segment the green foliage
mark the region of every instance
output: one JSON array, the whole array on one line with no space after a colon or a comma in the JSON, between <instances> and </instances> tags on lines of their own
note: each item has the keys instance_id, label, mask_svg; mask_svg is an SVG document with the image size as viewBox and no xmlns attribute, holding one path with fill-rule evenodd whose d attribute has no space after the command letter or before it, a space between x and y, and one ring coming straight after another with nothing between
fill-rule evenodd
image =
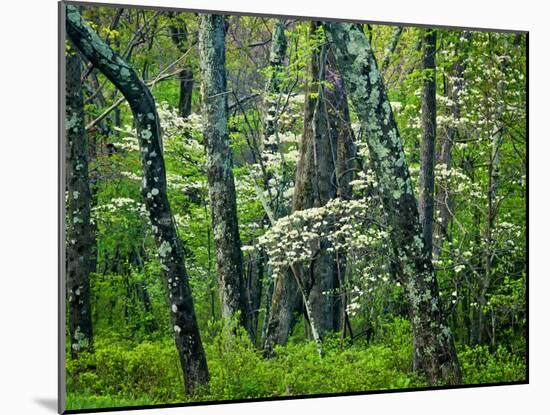
<instances>
[{"instance_id":1,"label":"green foliage","mask_svg":"<svg viewBox=\"0 0 550 415\"><path fill-rule=\"evenodd\" d=\"M106 396L88 395L84 393L68 393L66 400L66 407L72 410L102 408L127 407L134 406L141 406L159 404L167 402L157 401L151 398L144 396L133 398L122 398L115 396Z\"/></svg>"},{"instance_id":2,"label":"green foliage","mask_svg":"<svg viewBox=\"0 0 550 415\"><path fill-rule=\"evenodd\" d=\"M141 405L157 403L240 399L395 389L427 386L423 377L411 371L412 342L409 322L404 319L399 318L383 325L380 336L371 342L357 340L352 344L347 340L343 342L337 334L322 341L324 354L321 359L313 341L291 341L285 346L277 346L275 358L266 359L251 343L244 329L219 321L210 323L203 333L211 379L208 389L202 390L192 399L183 393L178 358L172 339L152 342L146 341L134 346L120 341L98 341L94 354L83 354L77 361L69 360L67 367L68 391L68 404L71 409L106 406ZM459 357L465 384L475 384L520 381L525 379L525 361L500 346L494 354L485 346L460 346Z\"/></svg>"},{"instance_id":3,"label":"green foliage","mask_svg":"<svg viewBox=\"0 0 550 415\"><path fill-rule=\"evenodd\" d=\"M326 339L323 345L324 355L321 359L313 342L293 342L285 346L277 346L275 358L265 359L251 343L245 331L231 324L211 323L205 331L205 345L211 378L209 388L200 392L193 400L220 400L374 390L420 386L424 384L421 378L410 371L411 342L408 324L405 320L397 320L386 328L394 335L386 345L382 339L374 345L359 341L354 344L344 343L336 336ZM138 397L156 402L186 401L182 386L177 354L170 338L163 341L150 342L145 341L135 346L117 341L100 341L95 344L95 354L83 354L75 361L69 360L67 366L68 389L73 399L69 399L69 404L80 405L77 396L82 398L86 403L92 401L96 395L111 397L121 402Z\"/></svg>"},{"instance_id":4,"label":"green foliage","mask_svg":"<svg viewBox=\"0 0 550 415\"><path fill-rule=\"evenodd\" d=\"M94 353L83 354L76 360L67 360L67 389L71 392L78 391L85 396L97 395L112 396L127 399L132 399L147 396L159 402L166 402L175 401L183 398L183 392L181 372L179 365L179 359L172 340L168 339L164 341L151 342L145 341L134 346L128 343L112 341L96 341Z\"/></svg>"},{"instance_id":5,"label":"green foliage","mask_svg":"<svg viewBox=\"0 0 550 415\"><path fill-rule=\"evenodd\" d=\"M322 359L304 327L302 316L286 346L277 346L275 357L267 360L241 329L221 321L205 162L203 128L200 112L200 76L195 47L184 56L171 39L168 28L171 21L168 15L126 8L117 29L109 29L115 11L112 7L83 7L85 17L146 81L184 67L193 70L192 116L184 120L177 115L179 80L176 74L152 86L162 128L169 201L184 248L185 261L211 377L210 386L193 397L184 395L180 365L173 339L160 265L140 190L141 164L131 112L125 103L88 133L96 261L91 283L95 351L67 361L68 407L74 409L207 400L220 400L418 387L427 385L422 376L412 372L412 337L402 290L391 267L387 225L378 194L378 183L369 167L369 154L352 105L350 115L361 168L353 177L354 199L290 214L298 154L302 139L306 84L311 81L308 68L313 55L327 45L321 25L312 34L310 21L286 21L287 53L276 79L281 93L270 97L263 89L273 70L268 64L272 20L250 16L228 16L226 56L230 111L229 128L237 198L238 218L246 275L261 255L267 255L261 280L265 284L259 316L266 310L265 282L276 270L277 261L302 261L306 267L316 253L314 232L325 233L334 250L347 256L341 288L327 295L344 294L354 340L336 333L324 339ZM448 193L453 213L435 265L442 303L456 341L465 384L519 381L525 379L526 363L526 168L525 99L526 55L523 35L476 32L465 38L462 31L440 29L436 59L438 152L443 139L456 129L450 165L436 164L436 189ZM422 83L430 73L420 68L423 29L404 28L396 50L382 74L410 167L416 195L420 161ZM95 82L89 76L84 84L86 123L94 120L121 97L99 72ZM364 26L379 63L383 58L395 27L380 25ZM453 114L452 88L458 62L464 65L464 89L459 98L460 114ZM264 138L265 101L277 102L277 133ZM490 212L489 199L491 175L488 167L498 148L497 184ZM279 220L269 225L260 196L278 203ZM192 43L196 40L198 20L194 14L182 14ZM476 320L486 321L480 346L470 346ZM151 22L130 49L136 31L146 21ZM258 96L234 106L236 98ZM435 221L440 223L442 206L437 205ZM320 80L319 86L330 88L333 84Z\"/></svg>"},{"instance_id":6,"label":"green foliage","mask_svg":"<svg viewBox=\"0 0 550 415\"><path fill-rule=\"evenodd\" d=\"M476 346L471 348L465 347L459 352L459 360L461 364L462 374L464 383L469 384L497 383L503 382L526 381L526 360L510 352L503 346L499 346L495 353L491 353L488 346Z\"/></svg>"}]
</instances>

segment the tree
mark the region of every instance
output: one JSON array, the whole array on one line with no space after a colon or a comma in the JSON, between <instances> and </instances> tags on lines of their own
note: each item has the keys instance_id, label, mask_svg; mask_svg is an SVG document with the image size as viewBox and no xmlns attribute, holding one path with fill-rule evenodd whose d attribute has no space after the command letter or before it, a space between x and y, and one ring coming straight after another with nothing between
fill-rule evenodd
<instances>
[{"instance_id":1,"label":"tree","mask_svg":"<svg viewBox=\"0 0 550 415\"><path fill-rule=\"evenodd\" d=\"M350 198L351 165L353 157L353 143L346 97L343 86L343 82L325 45L313 47L308 73L309 80L306 89L306 103L303 133L296 173L292 210L295 212L326 205L328 201L337 197ZM330 332L339 330L343 323L343 302L336 293L341 285L345 260L342 256L335 256L328 251L329 244L326 238L319 238L317 244L315 258L307 267L295 267L276 281L267 334L264 348L269 355L275 343L285 344L293 324L293 315L303 301L297 286L297 279L303 283L306 296L311 308L311 315L305 315L311 325L313 320L320 339ZM313 21L310 26L310 36L316 36L323 26Z\"/></svg>"},{"instance_id":2,"label":"tree","mask_svg":"<svg viewBox=\"0 0 550 415\"><path fill-rule=\"evenodd\" d=\"M192 68L187 65L179 73L180 82L178 110L181 117L186 118L192 113L192 100L194 80L193 72ZM189 31L188 33L187 25L181 13L175 13L171 12L169 16L170 20L169 28L172 41L177 48L182 57L189 53L190 46Z\"/></svg>"},{"instance_id":3,"label":"tree","mask_svg":"<svg viewBox=\"0 0 550 415\"><path fill-rule=\"evenodd\" d=\"M382 63L380 67L380 71L383 72L386 70L393 56L400 38L403 31L403 26L396 26L393 32L389 43L384 56Z\"/></svg>"},{"instance_id":4,"label":"tree","mask_svg":"<svg viewBox=\"0 0 550 415\"><path fill-rule=\"evenodd\" d=\"M459 45L455 46L458 56L451 69L450 77L447 87L447 96L452 102L451 110L452 123L448 126L440 137L440 146L436 160L437 164L444 166L446 169L450 169L452 164L452 152L453 144L459 137L459 129L457 126L460 120L461 114L461 108L460 99L464 89L464 69L465 47L462 45L470 40L471 34L468 30L461 33L459 40ZM438 259L444 240L448 239L447 230L448 224L452 214L452 199L449 194L448 181L444 180L435 190L435 204L440 213L434 231L434 237L432 254L434 259Z\"/></svg>"},{"instance_id":5,"label":"tree","mask_svg":"<svg viewBox=\"0 0 550 415\"><path fill-rule=\"evenodd\" d=\"M418 205L419 217L422 228L423 240L426 247L426 251L431 261L433 241L434 193L434 173L436 133L437 129L436 120L436 68L435 64L436 44L437 37L435 30L426 30L424 36L423 41L424 47L422 61L422 66L424 73L422 96L421 115L422 133L420 163L420 177ZM419 366L418 358L419 358L418 352L413 355L413 368L416 370ZM416 337L414 337L413 341L416 349Z\"/></svg>"},{"instance_id":6,"label":"tree","mask_svg":"<svg viewBox=\"0 0 550 415\"><path fill-rule=\"evenodd\" d=\"M286 55L287 41L285 34L285 23L284 19L278 19L274 25L269 58L269 70L268 77L265 88L265 98L264 103L265 111L263 133L266 142L268 142L270 137L277 134L277 126L281 103L280 97L285 55ZM273 152L279 151L276 140L275 143L267 144L266 147Z\"/></svg>"},{"instance_id":7,"label":"tree","mask_svg":"<svg viewBox=\"0 0 550 415\"><path fill-rule=\"evenodd\" d=\"M422 130L421 153L420 187L418 210L423 232L423 239L426 246L426 250L431 258L432 249L433 231L434 201L434 175L436 128L436 68L435 64L436 44L437 35L435 30L426 30L424 37L424 50L423 59L424 81L422 97Z\"/></svg>"},{"instance_id":8,"label":"tree","mask_svg":"<svg viewBox=\"0 0 550 415\"><path fill-rule=\"evenodd\" d=\"M141 191L151 223L163 273L163 281L170 305L175 341L183 371L185 388L188 394L193 394L199 386L208 384L209 376L205 354L203 349L195 314L192 296L185 267L182 244L178 237L166 190L166 177L158 115L156 109L154 100L149 90L139 78L133 69L98 36L84 21L75 6L67 5L66 10L67 35L84 56L116 86L127 100L133 113L137 132L141 158L142 180Z\"/></svg>"},{"instance_id":9,"label":"tree","mask_svg":"<svg viewBox=\"0 0 550 415\"><path fill-rule=\"evenodd\" d=\"M243 263L237 215L235 183L232 168L232 157L229 141L227 106L227 85L225 67L225 17L220 15L201 15L199 35L199 49L202 78L201 88L203 109L204 131L207 161L206 163L208 179L213 231L219 286L221 293L222 315L228 319L240 313L240 321L252 336L253 331L248 322L249 314L246 304L243 282Z\"/></svg>"},{"instance_id":10,"label":"tree","mask_svg":"<svg viewBox=\"0 0 550 415\"><path fill-rule=\"evenodd\" d=\"M488 337L487 330L486 314L487 296L494 277L493 263L495 255L494 250L494 230L499 207L499 203L498 196L501 172L501 154L504 134L506 127L503 122L505 107L505 84L502 78L497 81L496 90L498 99L492 116L494 128L490 133L490 150L487 165L488 169L487 174L488 179L487 190L487 217L486 226L483 237L487 247L484 257L483 271L480 276L478 296L478 300L479 306L476 311L472 337L474 342L479 344L484 343ZM503 58L499 66L500 76L503 76L507 70L506 62Z\"/></svg>"},{"instance_id":11,"label":"tree","mask_svg":"<svg viewBox=\"0 0 550 415\"><path fill-rule=\"evenodd\" d=\"M66 54L66 119L65 123L66 133L66 198L67 226L66 237L67 279L66 283L69 317L70 353L75 358L79 352L92 350L93 346L92 313L90 295L90 273L92 262L92 246L94 239L90 220L91 198L88 171L88 142L84 124L84 112L81 78L81 61L74 48Z\"/></svg>"},{"instance_id":12,"label":"tree","mask_svg":"<svg viewBox=\"0 0 550 415\"><path fill-rule=\"evenodd\" d=\"M380 73L370 43L363 32L356 25L340 23L325 23L325 30L362 126L365 130L371 163L379 184L382 202L388 217L390 238L393 257L396 262L397 273L408 300L410 317L416 345L415 349L421 370L425 371L429 385L442 383L457 384L461 381L460 370L452 337L441 307L435 273L423 239L416 203L409 172L398 130Z\"/></svg>"}]
</instances>

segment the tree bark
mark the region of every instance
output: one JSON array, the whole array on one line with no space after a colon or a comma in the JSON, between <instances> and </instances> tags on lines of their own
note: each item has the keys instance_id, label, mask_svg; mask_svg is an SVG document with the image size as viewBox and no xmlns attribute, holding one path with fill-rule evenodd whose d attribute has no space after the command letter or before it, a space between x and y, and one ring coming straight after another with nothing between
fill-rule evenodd
<instances>
[{"instance_id":1,"label":"tree bark","mask_svg":"<svg viewBox=\"0 0 550 415\"><path fill-rule=\"evenodd\" d=\"M430 257L432 252L434 201L434 173L435 153L436 131L436 77L435 72L436 34L436 30L426 30L424 38L424 45L423 66L425 78L423 87L422 104L422 129L420 183L420 190L418 210L423 232L423 237L427 252Z\"/></svg>"},{"instance_id":2,"label":"tree bark","mask_svg":"<svg viewBox=\"0 0 550 415\"><path fill-rule=\"evenodd\" d=\"M262 249L261 251L250 256L248 261L249 263L246 274L246 296L247 304L250 315L248 321L251 337L255 343L258 339L258 320L261 303L262 292L263 288L263 281L265 257L265 253Z\"/></svg>"},{"instance_id":3,"label":"tree bark","mask_svg":"<svg viewBox=\"0 0 550 415\"><path fill-rule=\"evenodd\" d=\"M67 294L69 318L70 350L72 358L76 358L79 352L93 350L92 314L90 296L90 271L92 263L92 246L94 239L90 220L91 198L88 173L88 143L85 129L81 77L81 62L76 52L72 51L66 54L66 171L67 177L66 184L67 198L66 205L67 229L66 233L67 277Z\"/></svg>"},{"instance_id":4,"label":"tree bark","mask_svg":"<svg viewBox=\"0 0 550 415\"><path fill-rule=\"evenodd\" d=\"M178 107L178 112L181 117L186 119L192 112L192 97L194 81L193 72L192 68L188 67L184 67L179 75L180 81L180 87ZM174 44L182 55L187 54L189 47L189 35L186 23L179 13L171 13L170 16L170 26L169 26L171 38Z\"/></svg>"},{"instance_id":5,"label":"tree bark","mask_svg":"<svg viewBox=\"0 0 550 415\"><path fill-rule=\"evenodd\" d=\"M284 32L285 28L285 21L279 18L275 23L273 31L269 60L269 66L270 72L266 83L265 90L264 109L265 113L264 120L264 136L266 143L271 136L276 135L278 120L278 113L280 110L281 76L283 72L287 46L287 40ZM275 153L279 150L278 142L266 144L265 148Z\"/></svg>"},{"instance_id":6,"label":"tree bark","mask_svg":"<svg viewBox=\"0 0 550 415\"><path fill-rule=\"evenodd\" d=\"M85 57L112 82L127 100L133 113L137 129L143 179L141 191L150 218L163 273L163 281L169 300L175 341L183 371L185 388L188 394L193 394L199 386L206 385L209 379L208 369L194 309L192 296L185 267L182 243L177 236L175 224L167 196L166 175L162 149L160 125L153 96L131 67L102 40L84 21L74 6L66 5L67 34Z\"/></svg>"},{"instance_id":7,"label":"tree bark","mask_svg":"<svg viewBox=\"0 0 550 415\"><path fill-rule=\"evenodd\" d=\"M380 67L380 71L383 72L386 70L397 47L400 37L403 31L403 26L396 26L393 32L391 37L390 42L385 52L384 58Z\"/></svg>"},{"instance_id":8,"label":"tree bark","mask_svg":"<svg viewBox=\"0 0 550 415\"><path fill-rule=\"evenodd\" d=\"M451 333L442 311L434 269L424 243L410 176L398 130L380 73L370 43L363 32L353 24L335 23L325 23L325 30L362 126L365 130L372 167L376 175L380 188L382 203L388 216L391 244L400 281L405 290L413 332L416 340L416 351L420 367L425 373L429 385L446 384L457 384L461 382L460 369Z\"/></svg>"},{"instance_id":9,"label":"tree bark","mask_svg":"<svg viewBox=\"0 0 550 415\"><path fill-rule=\"evenodd\" d=\"M436 68L435 64L436 42L436 30L427 29L424 34L423 41L423 49L422 67L424 71L421 111L421 121L422 135L420 160L419 201L418 205L419 217L422 228L423 239L430 261L432 256L433 236L434 198L434 175L436 131ZM420 366L419 353L413 353L413 370L417 371ZM413 344L416 351L416 338L413 333Z\"/></svg>"},{"instance_id":10,"label":"tree bark","mask_svg":"<svg viewBox=\"0 0 550 415\"><path fill-rule=\"evenodd\" d=\"M232 169L232 157L229 140L227 105L227 85L225 67L225 42L224 15L201 15L199 35L199 49L202 78L201 90L202 94L204 131L207 160L206 164L209 187L209 195L211 207L212 223L223 318L231 318L240 312L240 323L253 335L249 322L249 313L245 297L243 271L243 258L241 250L241 243L238 226L235 185Z\"/></svg>"},{"instance_id":11,"label":"tree bark","mask_svg":"<svg viewBox=\"0 0 550 415\"><path fill-rule=\"evenodd\" d=\"M296 315L302 303L302 299L297 282L290 269L289 271L277 277L273 282L273 290L269 317L267 320L267 327L265 331L265 338L263 348L265 355L269 356L273 355L274 346L278 344L282 345L286 344L287 340L295 321Z\"/></svg>"},{"instance_id":12,"label":"tree bark","mask_svg":"<svg viewBox=\"0 0 550 415\"><path fill-rule=\"evenodd\" d=\"M292 208L294 212L324 205L330 200L336 197L350 198L352 173L351 166L353 162L353 138L350 127L349 110L342 80L326 47L322 46L312 53L309 74L311 80L306 87L306 106L304 116L304 131L300 147L295 182L295 187ZM335 293L339 286L345 259L340 257L340 274L336 257L327 251L329 247L327 240L320 238L315 258L309 266L295 267L284 276L276 280L269 324L264 348L269 355L274 343L285 344L292 328L294 313L304 301L299 295L296 278L303 282L308 306L311 310L311 316L305 316L316 325L315 330L321 339L328 333L338 330L343 322L342 315L343 301ZM310 32L314 33L319 24L312 21ZM323 87L323 82L331 83L331 88Z\"/></svg>"},{"instance_id":13,"label":"tree bark","mask_svg":"<svg viewBox=\"0 0 550 415\"><path fill-rule=\"evenodd\" d=\"M309 72L311 81L306 87L306 106L304 118L304 127L296 173L293 203L293 212L325 205L328 201L336 196L337 186L330 181L336 170L335 162L338 131L331 129L329 117L325 103L325 89L320 85L321 81L327 80L327 56L326 47L322 46L312 52ZM318 333L321 338L328 332L335 330L334 323L335 310L334 309L333 292L336 287L335 280L336 265L333 257L328 251L328 241L320 238L315 258L309 266L299 267L299 276L305 283L306 291L311 307L312 317L317 326ZM319 24L311 22L310 33L314 33ZM330 295L323 294L330 292Z\"/></svg>"}]
</instances>

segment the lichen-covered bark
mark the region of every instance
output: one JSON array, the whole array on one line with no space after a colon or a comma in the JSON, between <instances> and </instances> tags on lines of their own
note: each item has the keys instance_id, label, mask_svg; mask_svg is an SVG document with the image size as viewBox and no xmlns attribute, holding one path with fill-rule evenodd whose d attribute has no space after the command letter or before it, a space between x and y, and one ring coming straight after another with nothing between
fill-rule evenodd
<instances>
[{"instance_id":1,"label":"lichen-covered bark","mask_svg":"<svg viewBox=\"0 0 550 415\"><path fill-rule=\"evenodd\" d=\"M325 23L325 30L354 106L365 132L372 166L379 184L382 202L388 217L391 245L399 279L404 288L409 305L410 318L416 342L416 350L421 368L425 373L429 384L457 384L461 382L460 370L452 337L441 307L434 270L422 238L422 232L408 167L397 127L381 76L370 43L362 31L353 24L335 23Z\"/></svg>"},{"instance_id":2,"label":"lichen-covered bark","mask_svg":"<svg viewBox=\"0 0 550 415\"><path fill-rule=\"evenodd\" d=\"M423 85L421 110L422 114L421 121L422 127L420 180L419 189L419 202L418 206L420 222L422 226L424 242L426 246L426 250L431 257L432 250L433 230L434 200L434 173L435 153L436 131L436 78L435 74L436 30L426 30L424 38L424 50L422 63L425 76Z\"/></svg>"},{"instance_id":3,"label":"lichen-covered bark","mask_svg":"<svg viewBox=\"0 0 550 415\"><path fill-rule=\"evenodd\" d=\"M181 71L179 75L180 85L178 108L178 112L181 117L186 118L192 113L192 97L194 81L193 71L191 67L185 66ZM172 41L182 55L186 54L190 46L189 43L189 35L186 23L180 13L170 13L170 23L169 28Z\"/></svg>"},{"instance_id":4,"label":"lichen-covered bark","mask_svg":"<svg viewBox=\"0 0 550 415\"><path fill-rule=\"evenodd\" d=\"M403 31L403 26L396 26L392 34L381 65L379 70L383 71L387 68L396 49L401 35Z\"/></svg>"},{"instance_id":5,"label":"lichen-covered bark","mask_svg":"<svg viewBox=\"0 0 550 415\"><path fill-rule=\"evenodd\" d=\"M174 221L167 196L165 167L162 152L160 127L153 96L131 67L102 40L84 21L74 6L67 5L66 23L68 36L84 56L117 87L127 100L133 113L137 129L143 175L141 190L151 223L163 272L162 279L167 293L176 344L184 376L184 384L188 394L193 394L199 386L207 384L209 379L206 359L198 329L188 277L185 267L182 244L177 235Z\"/></svg>"},{"instance_id":6,"label":"lichen-covered bark","mask_svg":"<svg viewBox=\"0 0 550 415\"><path fill-rule=\"evenodd\" d=\"M66 117L65 121L66 143L66 273L67 302L69 317L70 352L73 357L77 356L79 352L92 350L93 345L92 318L90 296L90 274L93 237L90 220L91 198L88 173L88 145L84 122L82 87L81 82L81 62L75 50L66 54Z\"/></svg>"},{"instance_id":7,"label":"lichen-covered bark","mask_svg":"<svg viewBox=\"0 0 550 415\"><path fill-rule=\"evenodd\" d=\"M222 315L226 318L231 318L239 311L241 324L250 331L249 314L245 298L243 279L243 263L237 217L235 184L232 169L232 155L229 143L226 76L225 67L225 42L224 15L201 15L199 35L199 50L202 79L201 87L203 110L204 133L207 159L206 164L207 171L218 279L221 297Z\"/></svg>"},{"instance_id":8,"label":"lichen-covered bark","mask_svg":"<svg viewBox=\"0 0 550 415\"><path fill-rule=\"evenodd\" d=\"M304 116L304 127L296 173L293 203L292 210L296 211L323 206L330 200L338 196L345 198L351 197L351 188L349 184L352 178L353 140L349 120L349 111L342 78L324 46L312 53L309 71L310 81L306 88L306 106ZM306 298L312 315L307 315L320 338L330 332L338 330L342 323L342 310L344 305L340 297L334 294L340 285L340 281L345 262L343 256L339 258L340 274L335 256L328 252L328 241L320 238L315 258L308 266L297 267L276 281L269 324L264 349L269 353L274 343L285 343L292 327L293 314L303 301L300 295L296 278L303 282ZM313 34L319 24L312 22L310 30ZM331 83L331 89L321 85L320 81Z\"/></svg>"}]
</instances>

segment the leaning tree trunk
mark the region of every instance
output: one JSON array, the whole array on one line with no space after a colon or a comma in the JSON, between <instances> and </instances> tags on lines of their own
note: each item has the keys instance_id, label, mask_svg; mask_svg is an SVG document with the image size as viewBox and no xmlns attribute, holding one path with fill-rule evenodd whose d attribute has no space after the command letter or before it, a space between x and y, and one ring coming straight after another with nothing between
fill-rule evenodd
<instances>
[{"instance_id":1,"label":"leaning tree trunk","mask_svg":"<svg viewBox=\"0 0 550 415\"><path fill-rule=\"evenodd\" d=\"M88 167L88 144L84 121L83 102L81 78L81 62L75 50L66 54L66 119L65 123L66 133L66 185L67 197L66 201L67 223L66 239L67 281L67 293L69 320L70 347L71 357L76 357L79 352L92 350L93 342L91 305L90 296L90 275L93 238L92 227L90 222L91 194L89 186Z\"/></svg>"},{"instance_id":2,"label":"leaning tree trunk","mask_svg":"<svg viewBox=\"0 0 550 415\"><path fill-rule=\"evenodd\" d=\"M163 273L163 282L170 302L171 318L177 348L184 375L185 388L188 394L193 394L199 386L207 384L209 379L208 369L196 319L191 291L184 263L183 248L177 234L167 195L166 174L162 152L159 120L153 97L150 92L131 67L102 40L84 21L74 6L66 5L68 35L83 55L117 87L127 100L134 115L140 150L143 180L141 190L152 226Z\"/></svg>"},{"instance_id":3,"label":"leaning tree trunk","mask_svg":"<svg viewBox=\"0 0 550 415\"><path fill-rule=\"evenodd\" d=\"M244 292L243 275L243 260L238 226L235 183L232 168L232 157L229 141L227 99L227 87L225 67L225 44L224 15L201 15L199 35L199 49L202 78L201 90L202 94L204 131L207 161L206 161L209 190L219 286L221 294L222 317L230 318L240 312L240 323L253 335L249 322L249 314Z\"/></svg>"},{"instance_id":4,"label":"leaning tree trunk","mask_svg":"<svg viewBox=\"0 0 550 415\"><path fill-rule=\"evenodd\" d=\"M331 179L332 184L336 186L336 196L344 200L349 200L353 198L351 182L354 178L355 172L359 170L359 165L356 159L355 137L352 129L348 102L343 79L337 68L333 52L329 49L328 54L327 78L333 87L324 89L325 101L330 122L328 127L332 135L336 135L336 158L334 174ZM347 258L345 253L337 253L335 259L335 266L334 270L336 278L335 285L339 290L334 309L334 329L342 329L342 336L346 335L346 324L351 337L351 327L346 309L348 296L347 291L346 272Z\"/></svg>"},{"instance_id":5,"label":"leaning tree trunk","mask_svg":"<svg viewBox=\"0 0 550 415\"><path fill-rule=\"evenodd\" d=\"M397 47L399 40L404 28L403 26L396 26L394 29L384 56L382 63L380 67L380 72L384 72L387 68Z\"/></svg>"},{"instance_id":6,"label":"leaning tree trunk","mask_svg":"<svg viewBox=\"0 0 550 415\"><path fill-rule=\"evenodd\" d=\"M183 118L188 118L192 111L192 97L194 81L192 68L186 66L181 71L179 75L180 87L178 107L178 113ZM190 45L189 44L189 35L186 23L180 13L172 13L169 15L170 19L170 23L169 28L172 41L182 56L188 53Z\"/></svg>"},{"instance_id":7,"label":"leaning tree trunk","mask_svg":"<svg viewBox=\"0 0 550 415\"><path fill-rule=\"evenodd\" d=\"M420 367L426 374L429 385L461 383L460 369L451 333L442 311L434 269L424 243L415 198L408 168L398 130L380 73L370 43L363 32L353 24L335 23L325 23L325 30L334 52L338 65L346 83L360 121L365 130L371 163L379 184L383 206L388 215L391 245L399 277L409 303L409 311Z\"/></svg>"},{"instance_id":8,"label":"leaning tree trunk","mask_svg":"<svg viewBox=\"0 0 550 415\"><path fill-rule=\"evenodd\" d=\"M327 55L325 46L321 46L312 53L310 65L310 81L306 88L306 107L304 117L304 127L296 173L293 203L293 211L299 211L315 207L324 206L328 201L336 196L337 186L330 183L336 168L335 163L338 131L331 129L325 98L325 89L319 82L327 80ZM336 287L336 278L335 274L336 266L333 256L326 250L329 248L327 239L319 238L314 260L307 266L298 267L299 273L298 277L304 281L307 288L306 294L311 305L311 315L309 321L313 320L321 338L327 333L335 330L334 323L334 316L339 314L334 310L333 292ZM310 32L314 34L319 24L311 22Z\"/></svg>"},{"instance_id":9,"label":"leaning tree trunk","mask_svg":"<svg viewBox=\"0 0 550 415\"><path fill-rule=\"evenodd\" d=\"M304 117L304 131L300 148L296 174L293 207L294 212L325 205L328 201L338 196L345 198L351 197L351 188L349 184L352 177L350 166L353 159L353 139L349 123L349 111L343 87L343 81L328 55L326 47L322 46L312 54L309 72L310 80L306 89L306 105ZM315 259L307 266L295 267L276 281L270 317L264 349L269 355L275 343L284 344L292 328L293 314L299 306L302 299L298 289L297 278L304 283L306 299L311 310L311 315L306 316L310 324L316 324L315 330L321 338L330 332L338 330L343 323L343 301L333 293L340 287L345 261L344 256L337 258L327 251L329 247L327 239L320 239ZM318 28L318 23L311 23L311 34ZM324 81L330 83L332 88L323 87Z\"/></svg>"}]
</instances>

